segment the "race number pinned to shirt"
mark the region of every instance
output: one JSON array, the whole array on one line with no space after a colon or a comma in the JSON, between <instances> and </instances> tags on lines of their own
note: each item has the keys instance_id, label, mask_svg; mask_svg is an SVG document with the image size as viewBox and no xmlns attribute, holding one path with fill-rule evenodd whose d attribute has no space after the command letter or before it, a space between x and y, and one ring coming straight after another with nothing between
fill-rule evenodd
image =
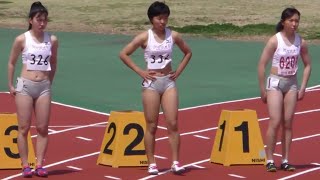
<instances>
[{"instance_id":1,"label":"race number pinned to shirt","mask_svg":"<svg viewBox=\"0 0 320 180\"><path fill-rule=\"evenodd\" d=\"M27 70L31 70L44 71L50 71L51 69L50 63L49 62L50 58L49 54L48 56L44 56L40 54L36 55L37 54L30 54L28 55L27 66Z\"/></svg>"},{"instance_id":2,"label":"race number pinned to shirt","mask_svg":"<svg viewBox=\"0 0 320 180\"><path fill-rule=\"evenodd\" d=\"M281 75L286 76L295 75L297 71L298 67L298 56L285 56L287 57L282 56L280 59L279 63L278 74Z\"/></svg>"}]
</instances>

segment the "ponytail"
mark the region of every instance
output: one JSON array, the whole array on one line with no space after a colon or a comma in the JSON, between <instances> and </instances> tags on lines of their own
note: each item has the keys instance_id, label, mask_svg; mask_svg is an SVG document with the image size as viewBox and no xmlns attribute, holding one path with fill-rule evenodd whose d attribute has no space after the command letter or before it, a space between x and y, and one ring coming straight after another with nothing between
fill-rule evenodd
<instances>
[{"instance_id":1,"label":"ponytail","mask_svg":"<svg viewBox=\"0 0 320 180\"><path fill-rule=\"evenodd\" d=\"M284 27L282 23L287 19L291 17L295 14L297 14L299 17L300 19L300 13L296 8L292 7L289 7L283 10L281 15L281 19L276 26L276 31L278 32L282 31Z\"/></svg>"},{"instance_id":2,"label":"ponytail","mask_svg":"<svg viewBox=\"0 0 320 180\"><path fill-rule=\"evenodd\" d=\"M275 30L276 28L276 32L278 32L282 31L284 27L282 23L283 21L282 20L278 22L278 25L277 23Z\"/></svg>"},{"instance_id":3,"label":"ponytail","mask_svg":"<svg viewBox=\"0 0 320 180\"><path fill-rule=\"evenodd\" d=\"M29 19L31 19L39 13L41 14L45 14L48 15L48 9L47 11L46 7L44 7L40 1L35 1L37 2L32 3L29 14ZM28 31L29 30L31 30L32 26L33 25L29 23Z\"/></svg>"}]
</instances>

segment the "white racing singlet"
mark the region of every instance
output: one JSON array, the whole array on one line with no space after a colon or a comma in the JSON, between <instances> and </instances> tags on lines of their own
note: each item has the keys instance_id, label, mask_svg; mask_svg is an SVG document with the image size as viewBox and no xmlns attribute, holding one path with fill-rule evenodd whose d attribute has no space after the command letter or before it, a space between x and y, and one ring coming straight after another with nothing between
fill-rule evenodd
<instances>
[{"instance_id":1,"label":"white racing singlet","mask_svg":"<svg viewBox=\"0 0 320 180\"><path fill-rule=\"evenodd\" d=\"M295 35L295 39L294 43L290 46L286 45L282 37L280 32L279 31L276 35L278 43L277 48L273 56L272 63L272 67L277 67L278 71L278 75L283 76L291 76L296 74L298 69L298 61L300 54L301 44L301 40L300 36L296 33Z\"/></svg>"},{"instance_id":2,"label":"white racing singlet","mask_svg":"<svg viewBox=\"0 0 320 180\"><path fill-rule=\"evenodd\" d=\"M25 46L22 52L22 62L23 64L27 64L27 70L48 71L52 70L51 69L50 61L51 55L51 47L52 47L50 35L46 31L44 34L44 39L42 43L38 43L34 41L33 37L31 35L30 31L28 31L24 33L25 37Z\"/></svg>"},{"instance_id":3,"label":"white racing singlet","mask_svg":"<svg viewBox=\"0 0 320 180\"><path fill-rule=\"evenodd\" d=\"M166 28L165 31L166 34L164 39L163 42L159 43L155 40L153 33L151 29L148 30L148 41L147 46L144 51L144 57L147 64L147 68L150 69L162 69L166 67L166 65L172 61L172 51L174 43L173 40L170 29Z\"/></svg>"}]
</instances>

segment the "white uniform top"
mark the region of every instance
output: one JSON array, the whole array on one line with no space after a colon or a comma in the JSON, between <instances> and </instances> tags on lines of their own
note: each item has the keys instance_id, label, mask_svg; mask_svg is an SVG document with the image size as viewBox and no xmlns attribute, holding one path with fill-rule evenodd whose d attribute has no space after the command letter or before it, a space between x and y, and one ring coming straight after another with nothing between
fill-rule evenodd
<instances>
[{"instance_id":1,"label":"white uniform top","mask_svg":"<svg viewBox=\"0 0 320 180\"><path fill-rule=\"evenodd\" d=\"M280 32L279 31L276 35L278 43L277 48L273 56L272 62L272 66L278 68L278 75L283 76L288 76L295 75L298 69L298 61L300 54L301 44L301 40L300 36L296 33L295 34L295 39L294 43L290 46L286 45L282 37Z\"/></svg>"},{"instance_id":2,"label":"white uniform top","mask_svg":"<svg viewBox=\"0 0 320 180\"><path fill-rule=\"evenodd\" d=\"M166 35L164 40L162 43L158 43L155 39L153 33L151 29L148 30L148 41L147 46L144 51L144 57L147 64L147 68L150 69L162 69L166 67L166 65L172 61L172 51L174 43L170 29L166 28L165 31Z\"/></svg>"},{"instance_id":3,"label":"white uniform top","mask_svg":"<svg viewBox=\"0 0 320 180\"><path fill-rule=\"evenodd\" d=\"M51 69L50 61L51 55L51 47L52 47L50 34L46 32L44 34L44 39L42 43L38 43L34 41L33 37L31 35L30 31L28 31L24 33L25 37L25 46L22 52L22 62L23 64L27 64L27 70L48 71L52 70Z\"/></svg>"}]
</instances>

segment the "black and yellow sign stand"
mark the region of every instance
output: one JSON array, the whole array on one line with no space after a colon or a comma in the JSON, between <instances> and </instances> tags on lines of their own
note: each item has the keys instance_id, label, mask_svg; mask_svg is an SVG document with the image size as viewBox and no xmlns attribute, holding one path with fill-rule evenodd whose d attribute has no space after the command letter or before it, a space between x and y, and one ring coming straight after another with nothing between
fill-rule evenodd
<instances>
[{"instance_id":1,"label":"black and yellow sign stand","mask_svg":"<svg viewBox=\"0 0 320 180\"><path fill-rule=\"evenodd\" d=\"M256 112L253 110L243 109L245 110L237 110L233 111L227 110L223 110L220 116L218 129L217 129L215 138L213 148L211 153L210 162L222 164L225 166L229 166L235 164L266 164L266 157L263 143L259 126Z\"/></svg>"},{"instance_id":2,"label":"black and yellow sign stand","mask_svg":"<svg viewBox=\"0 0 320 180\"><path fill-rule=\"evenodd\" d=\"M17 143L18 129L17 116L16 114L2 113L0 115L0 165L0 169L18 169L22 168L21 163L20 155L19 155ZM35 166L35 156L33 147L30 134L29 132L28 137L28 147L29 149L28 160L30 167L34 168Z\"/></svg>"},{"instance_id":3,"label":"black and yellow sign stand","mask_svg":"<svg viewBox=\"0 0 320 180\"><path fill-rule=\"evenodd\" d=\"M144 143L145 121L143 112L131 111L112 111L109 118L108 125L106 129L100 152L97 162L97 164L108 165L113 167L128 166L148 166Z\"/></svg>"}]
</instances>

